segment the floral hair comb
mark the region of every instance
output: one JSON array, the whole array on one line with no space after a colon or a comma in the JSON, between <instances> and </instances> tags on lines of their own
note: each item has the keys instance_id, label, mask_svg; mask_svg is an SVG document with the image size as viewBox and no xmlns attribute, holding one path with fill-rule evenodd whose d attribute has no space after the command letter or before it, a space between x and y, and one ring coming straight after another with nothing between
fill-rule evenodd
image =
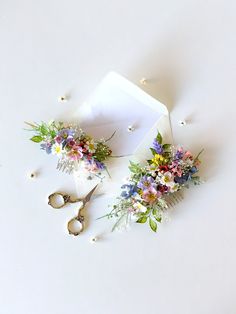
<instances>
[{"instance_id":1,"label":"floral hair comb","mask_svg":"<svg viewBox=\"0 0 236 314\"><path fill-rule=\"evenodd\" d=\"M200 162L199 157L203 150L194 158L192 154L181 147L176 147L170 144L162 144L162 135L158 132L157 136L154 140L153 145L150 149L152 153L152 159L146 161L144 166L130 161L129 169L131 173L126 184L121 186L122 191L117 203L112 206L111 212L101 218L105 217L110 218L116 218L116 222L113 227L112 231L119 227L128 225L133 220L139 223L144 223L148 222L151 229L155 232L157 231L157 223L161 223L165 215L166 209L175 205L183 198L181 192L184 188L188 188L190 184L197 185L201 183L200 177L196 175L199 169Z\"/></svg>"},{"instance_id":2,"label":"floral hair comb","mask_svg":"<svg viewBox=\"0 0 236 314\"><path fill-rule=\"evenodd\" d=\"M96 140L84 132L80 127L69 124L69 125L62 122L57 122L53 121L48 123L43 122L39 124L37 123L30 123L26 122L27 125L31 127L31 131L35 133L31 140L36 143L39 143L42 150L43 150L48 154L56 155L58 158L57 169L70 174L75 170L77 170L80 163L83 163L84 168L89 172L98 176L100 175L103 170L107 170L105 162L111 155L112 152L106 143L114 134L107 140L102 139L100 140Z\"/></svg>"}]
</instances>

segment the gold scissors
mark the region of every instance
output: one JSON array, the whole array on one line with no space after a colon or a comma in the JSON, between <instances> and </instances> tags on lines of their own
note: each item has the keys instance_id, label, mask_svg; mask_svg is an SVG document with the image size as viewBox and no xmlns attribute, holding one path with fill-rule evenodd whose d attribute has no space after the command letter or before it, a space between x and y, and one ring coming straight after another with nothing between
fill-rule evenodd
<instances>
[{"instance_id":1,"label":"gold scissors","mask_svg":"<svg viewBox=\"0 0 236 314\"><path fill-rule=\"evenodd\" d=\"M72 200L70 195L61 193L60 192L52 193L48 198L48 204L52 207L56 209L62 208L63 207L68 203L72 203L81 202L81 205L78 210L78 214L74 217L67 223L67 227L69 234L71 234L75 236L78 236L84 229L84 217L85 216L81 215L81 211L84 209L86 204L90 201L91 197L96 189L98 185L98 184L83 198L79 198L73 199Z\"/></svg>"}]
</instances>

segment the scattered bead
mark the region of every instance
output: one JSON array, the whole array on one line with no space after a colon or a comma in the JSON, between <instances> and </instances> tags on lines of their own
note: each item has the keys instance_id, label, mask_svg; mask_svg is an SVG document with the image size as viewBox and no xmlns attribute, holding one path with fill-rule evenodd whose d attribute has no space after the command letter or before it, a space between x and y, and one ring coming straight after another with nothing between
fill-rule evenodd
<instances>
[{"instance_id":1,"label":"scattered bead","mask_svg":"<svg viewBox=\"0 0 236 314\"><path fill-rule=\"evenodd\" d=\"M179 122L179 126L184 126L188 123L184 120L180 120Z\"/></svg>"},{"instance_id":2,"label":"scattered bead","mask_svg":"<svg viewBox=\"0 0 236 314\"><path fill-rule=\"evenodd\" d=\"M63 102L67 101L67 97L64 95L65 96L60 96L58 99L59 102Z\"/></svg>"},{"instance_id":3,"label":"scattered bead","mask_svg":"<svg viewBox=\"0 0 236 314\"><path fill-rule=\"evenodd\" d=\"M91 237L90 239L90 243L93 243L97 242L98 238L96 237Z\"/></svg>"},{"instance_id":4,"label":"scattered bead","mask_svg":"<svg viewBox=\"0 0 236 314\"><path fill-rule=\"evenodd\" d=\"M143 85L147 85L147 79L146 78L142 78L141 80L140 78L140 84Z\"/></svg>"},{"instance_id":5,"label":"scattered bead","mask_svg":"<svg viewBox=\"0 0 236 314\"><path fill-rule=\"evenodd\" d=\"M28 177L33 180L34 179L37 177L37 173L36 172L32 172L28 174Z\"/></svg>"},{"instance_id":6,"label":"scattered bead","mask_svg":"<svg viewBox=\"0 0 236 314\"><path fill-rule=\"evenodd\" d=\"M129 127L128 125L127 131L129 132L133 132L135 130L134 126L130 125Z\"/></svg>"}]
</instances>

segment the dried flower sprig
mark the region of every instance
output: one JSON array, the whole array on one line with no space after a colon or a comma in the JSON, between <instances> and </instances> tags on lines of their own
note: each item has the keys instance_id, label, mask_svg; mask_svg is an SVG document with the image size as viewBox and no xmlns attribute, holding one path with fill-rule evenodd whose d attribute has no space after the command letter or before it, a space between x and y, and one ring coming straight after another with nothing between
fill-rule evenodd
<instances>
[{"instance_id":1,"label":"dried flower sprig","mask_svg":"<svg viewBox=\"0 0 236 314\"><path fill-rule=\"evenodd\" d=\"M146 161L143 166L137 163L131 162L129 168L131 174L127 180L127 183L121 186L122 191L117 203L112 206L111 212L102 217L112 218L116 218L116 222L112 230L129 225L132 220L142 224L148 222L151 229L156 233L158 225L166 215L166 209L181 200L180 191L184 188L188 188L190 183L196 185L201 183L200 177L196 175L199 169L200 162L199 157L202 151L194 158L192 154L181 147L176 147L170 144L162 144L162 135L158 132L151 148L152 158Z\"/></svg>"},{"instance_id":2,"label":"dried flower sprig","mask_svg":"<svg viewBox=\"0 0 236 314\"><path fill-rule=\"evenodd\" d=\"M110 157L112 152L104 139L96 140L87 134L79 127L75 125L52 121L48 123L43 122L41 123L26 123L35 134L30 140L36 143L39 143L42 150L43 150L48 154L56 155L59 159L58 160L57 169L70 173L78 169L78 165L82 162L85 169L92 174L99 174L106 169L105 161Z\"/></svg>"}]
</instances>

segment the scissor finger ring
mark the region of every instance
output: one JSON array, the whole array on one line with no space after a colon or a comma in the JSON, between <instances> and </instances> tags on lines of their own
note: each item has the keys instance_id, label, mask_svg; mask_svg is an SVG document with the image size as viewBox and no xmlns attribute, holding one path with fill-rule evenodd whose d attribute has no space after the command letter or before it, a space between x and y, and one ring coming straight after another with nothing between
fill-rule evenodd
<instances>
[{"instance_id":1,"label":"scissor finger ring","mask_svg":"<svg viewBox=\"0 0 236 314\"><path fill-rule=\"evenodd\" d=\"M63 207L68 203L73 203L78 202L82 199L76 198L78 199L71 199L71 196L67 194L59 193L61 192L56 192L49 195L48 200L48 204L55 209L59 209Z\"/></svg>"},{"instance_id":2,"label":"scissor finger ring","mask_svg":"<svg viewBox=\"0 0 236 314\"><path fill-rule=\"evenodd\" d=\"M73 218L67 223L67 227L69 234L76 236L77 236L83 231L84 227L84 217L80 215L78 215Z\"/></svg>"}]
</instances>

